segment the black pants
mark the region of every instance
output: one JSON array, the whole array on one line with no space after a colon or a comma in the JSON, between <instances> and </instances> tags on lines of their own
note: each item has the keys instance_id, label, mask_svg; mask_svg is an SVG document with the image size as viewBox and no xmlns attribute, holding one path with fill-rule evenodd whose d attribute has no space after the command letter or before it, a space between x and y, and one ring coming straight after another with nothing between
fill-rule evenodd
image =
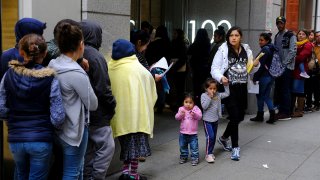
<instances>
[{"instance_id":1,"label":"black pants","mask_svg":"<svg viewBox=\"0 0 320 180\"><path fill-rule=\"evenodd\" d=\"M239 147L238 143L239 135L239 126L240 122L244 120L245 111L247 107L247 84L233 84L235 85L230 85L230 95L226 100L226 106L229 116L229 120L230 120L227 126L223 135L224 139L225 138L231 137L232 147L232 148L237 147Z\"/></svg>"},{"instance_id":2,"label":"black pants","mask_svg":"<svg viewBox=\"0 0 320 180\"><path fill-rule=\"evenodd\" d=\"M306 106L308 107L312 107L312 94L314 97L314 105L318 107L319 107L320 95L320 77L317 75L310 75L312 76L308 79L305 79L305 86L306 102Z\"/></svg>"}]
</instances>

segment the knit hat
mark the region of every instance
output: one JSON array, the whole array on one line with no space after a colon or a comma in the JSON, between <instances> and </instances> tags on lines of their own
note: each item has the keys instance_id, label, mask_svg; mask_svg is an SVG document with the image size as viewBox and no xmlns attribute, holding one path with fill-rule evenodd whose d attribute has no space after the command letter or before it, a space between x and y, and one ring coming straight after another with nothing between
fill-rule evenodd
<instances>
[{"instance_id":1,"label":"knit hat","mask_svg":"<svg viewBox=\"0 0 320 180\"><path fill-rule=\"evenodd\" d=\"M113 43L112 55L112 59L115 60L117 60L122 58L131 56L135 54L135 50L134 45L130 42L124 39L119 39Z\"/></svg>"},{"instance_id":2,"label":"knit hat","mask_svg":"<svg viewBox=\"0 0 320 180\"><path fill-rule=\"evenodd\" d=\"M286 22L286 18L282 16L280 16L276 18L276 23L281 22L285 24Z\"/></svg>"},{"instance_id":3,"label":"knit hat","mask_svg":"<svg viewBox=\"0 0 320 180\"><path fill-rule=\"evenodd\" d=\"M16 23L15 28L16 42L18 43L22 37L28 34L34 33L42 36L43 34L44 29L46 28L46 23L40 22L39 20L32 18L22 18Z\"/></svg>"}]
</instances>

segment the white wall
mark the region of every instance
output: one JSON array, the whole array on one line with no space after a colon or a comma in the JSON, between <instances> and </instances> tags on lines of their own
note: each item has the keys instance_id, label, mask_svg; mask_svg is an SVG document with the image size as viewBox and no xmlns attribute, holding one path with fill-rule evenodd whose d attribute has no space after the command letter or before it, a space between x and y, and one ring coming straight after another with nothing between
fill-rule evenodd
<instances>
[{"instance_id":1,"label":"white wall","mask_svg":"<svg viewBox=\"0 0 320 180\"><path fill-rule=\"evenodd\" d=\"M19 19L23 18L24 17L31 17L47 23L47 27L44 33L44 36L47 41L53 38L53 31L54 27L58 21L68 18L68 19L72 19L76 21L80 21L81 19L81 1L79 0L19 0Z\"/></svg>"}]
</instances>

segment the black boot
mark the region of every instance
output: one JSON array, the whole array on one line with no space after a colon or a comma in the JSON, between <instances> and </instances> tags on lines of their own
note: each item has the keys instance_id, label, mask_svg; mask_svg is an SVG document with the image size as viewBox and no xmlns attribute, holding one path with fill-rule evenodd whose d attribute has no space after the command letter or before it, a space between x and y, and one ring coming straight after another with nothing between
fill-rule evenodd
<instances>
[{"instance_id":1,"label":"black boot","mask_svg":"<svg viewBox=\"0 0 320 180\"><path fill-rule=\"evenodd\" d=\"M276 120L275 115L275 111L274 110L270 110L269 112L270 116L268 121L266 121L266 123L273 124Z\"/></svg>"},{"instance_id":2,"label":"black boot","mask_svg":"<svg viewBox=\"0 0 320 180\"><path fill-rule=\"evenodd\" d=\"M263 112L258 111L256 117L250 119L250 121L253 121L260 122L264 121L264 112L262 111Z\"/></svg>"}]
</instances>

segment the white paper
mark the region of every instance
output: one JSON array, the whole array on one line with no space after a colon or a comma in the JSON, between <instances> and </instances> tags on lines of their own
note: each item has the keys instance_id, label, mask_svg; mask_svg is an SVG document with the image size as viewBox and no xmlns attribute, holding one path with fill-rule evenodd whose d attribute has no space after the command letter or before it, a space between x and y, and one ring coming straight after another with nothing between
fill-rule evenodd
<instances>
[{"instance_id":1,"label":"white paper","mask_svg":"<svg viewBox=\"0 0 320 180\"><path fill-rule=\"evenodd\" d=\"M166 71L160 75L161 77L165 75L171 68L174 64L176 62L172 62L169 66L167 70L166 68Z\"/></svg>"},{"instance_id":2,"label":"white paper","mask_svg":"<svg viewBox=\"0 0 320 180\"><path fill-rule=\"evenodd\" d=\"M267 169L269 168L267 164L263 164L263 167Z\"/></svg>"},{"instance_id":3,"label":"white paper","mask_svg":"<svg viewBox=\"0 0 320 180\"><path fill-rule=\"evenodd\" d=\"M251 79L249 79L248 82L247 87L248 85L247 89L248 87L248 93L255 94L259 94L259 84L257 81L255 85Z\"/></svg>"},{"instance_id":4,"label":"white paper","mask_svg":"<svg viewBox=\"0 0 320 180\"><path fill-rule=\"evenodd\" d=\"M149 69L152 70L152 69L157 67L160 68L167 70L169 68L168 65L167 61L165 57L162 57L161 59L152 65Z\"/></svg>"}]
</instances>

